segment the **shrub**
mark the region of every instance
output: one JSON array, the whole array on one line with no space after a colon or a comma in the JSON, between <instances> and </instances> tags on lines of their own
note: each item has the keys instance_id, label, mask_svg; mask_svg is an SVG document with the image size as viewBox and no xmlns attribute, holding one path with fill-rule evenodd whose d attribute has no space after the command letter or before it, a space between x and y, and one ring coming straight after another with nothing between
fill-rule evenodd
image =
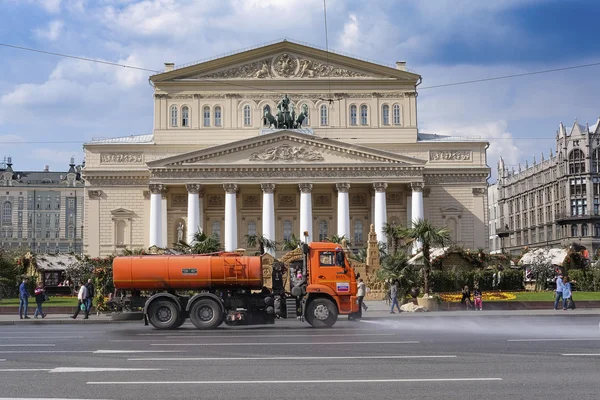
<instances>
[{"instance_id":1,"label":"shrub","mask_svg":"<svg viewBox=\"0 0 600 400\"><path fill-rule=\"evenodd\" d=\"M590 266L590 268L584 269L572 269L568 271L569 278L576 281L575 286L577 290L584 291L600 291L600 268L595 266Z\"/></svg>"},{"instance_id":2,"label":"shrub","mask_svg":"<svg viewBox=\"0 0 600 400\"><path fill-rule=\"evenodd\" d=\"M459 270L455 271L432 271L433 288L434 292L450 292L462 290L465 285L472 289L477 283L481 290L493 290L493 276L496 271L492 270L479 270L463 271ZM523 279L523 270L516 270L508 269L501 271L500 283L497 289L504 290L522 290L524 286Z\"/></svg>"}]
</instances>

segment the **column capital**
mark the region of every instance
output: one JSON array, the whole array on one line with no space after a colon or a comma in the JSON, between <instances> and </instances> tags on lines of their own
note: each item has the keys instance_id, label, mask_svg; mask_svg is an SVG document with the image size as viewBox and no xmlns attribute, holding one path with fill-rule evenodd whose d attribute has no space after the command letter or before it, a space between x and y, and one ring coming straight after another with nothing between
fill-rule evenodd
<instances>
[{"instance_id":1,"label":"column capital","mask_svg":"<svg viewBox=\"0 0 600 400\"><path fill-rule=\"evenodd\" d=\"M274 193L276 184L272 183L263 183L262 185L261 183L261 188L264 193Z\"/></svg>"},{"instance_id":2,"label":"column capital","mask_svg":"<svg viewBox=\"0 0 600 400\"><path fill-rule=\"evenodd\" d=\"M223 187L227 194L228 193L236 193L238 189L238 185L236 184L223 184Z\"/></svg>"},{"instance_id":3,"label":"column capital","mask_svg":"<svg viewBox=\"0 0 600 400\"><path fill-rule=\"evenodd\" d=\"M302 183L298 185L301 192L304 193L311 193L313 185L310 183Z\"/></svg>"},{"instance_id":4,"label":"column capital","mask_svg":"<svg viewBox=\"0 0 600 400\"><path fill-rule=\"evenodd\" d=\"M150 184L149 187L150 193L153 194L161 194L167 189L161 184Z\"/></svg>"},{"instance_id":5,"label":"column capital","mask_svg":"<svg viewBox=\"0 0 600 400\"><path fill-rule=\"evenodd\" d=\"M336 183L336 188L338 192L348 192L350 188L350 183Z\"/></svg>"},{"instance_id":6,"label":"column capital","mask_svg":"<svg viewBox=\"0 0 600 400\"><path fill-rule=\"evenodd\" d=\"M372 184L376 192L385 192L388 186L389 185L385 182L376 182Z\"/></svg>"},{"instance_id":7,"label":"column capital","mask_svg":"<svg viewBox=\"0 0 600 400\"><path fill-rule=\"evenodd\" d=\"M201 192L203 188L203 186L199 184L186 184L186 188L189 194L197 194Z\"/></svg>"},{"instance_id":8,"label":"column capital","mask_svg":"<svg viewBox=\"0 0 600 400\"><path fill-rule=\"evenodd\" d=\"M424 182L411 182L411 187L413 192L422 192L424 188L425 185Z\"/></svg>"},{"instance_id":9,"label":"column capital","mask_svg":"<svg viewBox=\"0 0 600 400\"><path fill-rule=\"evenodd\" d=\"M100 190L88 190L88 196L89 198L94 200L102 198L101 197L103 192Z\"/></svg>"}]
</instances>

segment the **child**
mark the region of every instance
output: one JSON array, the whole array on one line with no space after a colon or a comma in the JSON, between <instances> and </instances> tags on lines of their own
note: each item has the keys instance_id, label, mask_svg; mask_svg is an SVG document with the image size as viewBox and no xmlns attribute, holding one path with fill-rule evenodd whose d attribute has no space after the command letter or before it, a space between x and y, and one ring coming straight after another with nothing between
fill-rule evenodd
<instances>
[{"instance_id":1,"label":"child","mask_svg":"<svg viewBox=\"0 0 600 400\"><path fill-rule=\"evenodd\" d=\"M482 309L482 294L479 288L477 287L475 287L474 292L474 301L475 309L481 311Z\"/></svg>"},{"instance_id":2,"label":"child","mask_svg":"<svg viewBox=\"0 0 600 400\"><path fill-rule=\"evenodd\" d=\"M43 318L42 319L46 317L46 315L42 310L42 304L45 300L45 290L42 283L40 282L37 286L34 292L34 294L36 302L36 309L34 314L34 318L38 319L38 315L39 315Z\"/></svg>"}]
</instances>

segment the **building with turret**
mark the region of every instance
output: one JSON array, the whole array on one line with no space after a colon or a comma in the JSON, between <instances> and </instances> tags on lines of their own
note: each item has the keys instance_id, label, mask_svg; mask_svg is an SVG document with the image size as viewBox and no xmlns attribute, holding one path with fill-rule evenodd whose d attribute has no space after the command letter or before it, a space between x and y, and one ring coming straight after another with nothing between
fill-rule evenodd
<instances>
[{"instance_id":1,"label":"building with turret","mask_svg":"<svg viewBox=\"0 0 600 400\"><path fill-rule=\"evenodd\" d=\"M66 172L51 172L47 165L42 171L20 171L13 168L12 158L8 157L0 165L0 248L27 248L36 253L62 253L70 252L81 253L84 215L83 200L84 185L81 176L81 166L76 166L73 157Z\"/></svg>"},{"instance_id":2,"label":"building with turret","mask_svg":"<svg viewBox=\"0 0 600 400\"><path fill-rule=\"evenodd\" d=\"M576 120L572 127L568 128L561 123L556 133L556 149L551 149L547 157L542 153L538 162L534 156L531 166L527 161L524 168L519 165L518 170L507 168L501 158L498 164L498 182L490 187L488 195L490 216L490 251L506 251L517 255L525 246L534 247L566 246L575 243L586 247L591 255L600 249L600 117L594 125L581 125Z\"/></svg>"}]
</instances>

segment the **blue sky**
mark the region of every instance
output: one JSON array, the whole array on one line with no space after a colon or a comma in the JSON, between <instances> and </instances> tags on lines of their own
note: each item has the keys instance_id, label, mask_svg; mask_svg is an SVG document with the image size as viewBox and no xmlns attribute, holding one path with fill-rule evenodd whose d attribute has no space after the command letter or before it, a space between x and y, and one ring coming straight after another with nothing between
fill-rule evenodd
<instances>
[{"instance_id":1,"label":"blue sky","mask_svg":"<svg viewBox=\"0 0 600 400\"><path fill-rule=\"evenodd\" d=\"M423 75L418 107L421 132L487 137L491 143L487 159L494 170L500 154L510 166L545 155L554 147L554 135L560 121L572 126L574 120L593 125L600 114L600 66L519 78L443 88L424 89L433 85L600 62L600 44L597 31L600 18L600 2L593 0L328 0L329 48L390 64L403 59L409 68ZM186 63L286 37L324 47L323 0L0 0L0 42L4 43L160 70L165 62ZM47 163L53 171L67 168L69 157L83 158L81 143L94 137L111 137L152 132L152 90L147 81L149 73L17 50L0 46L0 156L11 155L16 169L40 169Z\"/></svg>"}]
</instances>

